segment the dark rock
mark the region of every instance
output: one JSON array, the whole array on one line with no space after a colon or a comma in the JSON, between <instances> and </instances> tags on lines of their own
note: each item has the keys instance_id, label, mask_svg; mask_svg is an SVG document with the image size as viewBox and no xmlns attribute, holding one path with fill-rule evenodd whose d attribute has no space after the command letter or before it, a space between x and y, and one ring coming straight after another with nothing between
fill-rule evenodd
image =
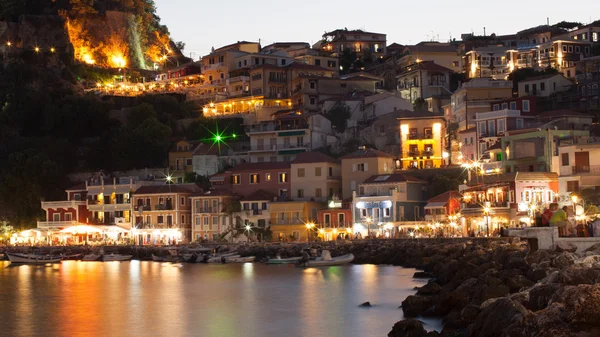
<instances>
[{"instance_id":1,"label":"dark rock","mask_svg":"<svg viewBox=\"0 0 600 337\"><path fill-rule=\"evenodd\" d=\"M504 297L510 294L509 288L504 285L494 285L490 286L485 286L477 292L473 301L475 304L484 302L488 300L500 297Z\"/></svg>"},{"instance_id":2,"label":"dark rock","mask_svg":"<svg viewBox=\"0 0 600 337\"><path fill-rule=\"evenodd\" d=\"M568 252L575 253L577 250L577 246L568 242L560 241L556 243L554 247L554 250L558 252Z\"/></svg>"},{"instance_id":3,"label":"dark rock","mask_svg":"<svg viewBox=\"0 0 600 337\"><path fill-rule=\"evenodd\" d=\"M365 302L359 305L359 307L370 307L372 306L370 302L368 301L366 302Z\"/></svg>"},{"instance_id":4,"label":"dark rock","mask_svg":"<svg viewBox=\"0 0 600 337\"><path fill-rule=\"evenodd\" d=\"M462 310L460 314L461 318L466 320L473 321L475 320L481 311L480 307L478 306L469 304Z\"/></svg>"},{"instance_id":5,"label":"dark rock","mask_svg":"<svg viewBox=\"0 0 600 337\"><path fill-rule=\"evenodd\" d=\"M413 278L433 278L434 276L434 275L428 272L420 271L414 273Z\"/></svg>"},{"instance_id":6,"label":"dark rock","mask_svg":"<svg viewBox=\"0 0 600 337\"><path fill-rule=\"evenodd\" d=\"M527 311L522 305L507 298L500 298L482 310L482 311L477 317L473 324L468 327L466 337L500 337L506 327L514 323L522 320Z\"/></svg>"},{"instance_id":7,"label":"dark rock","mask_svg":"<svg viewBox=\"0 0 600 337\"><path fill-rule=\"evenodd\" d=\"M510 277L506 279L505 283L506 285L509 289L510 293L514 293L519 291L524 288L534 285L534 282L526 278L525 276L521 275L515 275L517 276Z\"/></svg>"},{"instance_id":8,"label":"dark rock","mask_svg":"<svg viewBox=\"0 0 600 337\"><path fill-rule=\"evenodd\" d=\"M563 284L568 285L591 284L598 283L600 280L600 269L576 268L568 268L560 271L557 278L557 282Z\"/></svg>"},{"instance_id":9,"label":"dark rock","mask_svg":"<svg viewBox=\"0 0 600 337\"><path fill-rule=\"evenodd\" d=\"M531 252L526 256L525 261L529 264L537 264L545 260L551 260L555 253L553 251L545 250L538 250L534 252Z\"/></svg>"},{"instance_id":10,"label":"dark rock","mask_svg":"<svg viewBox=\"0 0 600 337\"><path fill-rule=\"evenodd\" d=\"M559 255L552 259L552 265L553 267L561 269L566 268L574 264L575 262L578 258L576 255L571 252L564 251Z\"/></svg>"},{"instance_id":11,"label":"dark rock","mask_svg":"<svg viewBox=\"0 0 600 337\"><path fill-rule=\"evenodd\" d=\"M392 330L388 333L388 337L423 337L427 335L427 333L423 326L421 322L415 319L405 319L394 324Z\"/></svg>"},{"instance_id":12,"label":"dark rock","mask_svg":"<svg viewBox=\"0 0 600 337\"><path fill-rule=\"evenodd\" d=\"M600 243L596 243L589 248L584 251L587 252L592 252L596 254L600 254Z\"/></svg>"},{"instance_id":13,"label":"dark rock","mask_svg":"<svg viewBox=\"0 0 600 337\"><path fill-rule=\"evenodd\" d=\"M401 307L406 318L407 317L414 317L422 315L426 311L434 305L434 299L430 296L424 296L410 295L403 301Z\"/></svg>"},{"instance_id":14,"label":"dark rock","mask_svg":"<svg viewBox=\"0 0 600 337\"><path fill-rule=\"evenodd\" d=\"M442 288L436 283L432 281L430 281L425 285L419 288L417 294L418 295L431 295L438 294L441 290Z\"/></svg>"},{"instance_id":15,"label":"dark rock","mask_svg":"<svg viewBox=\"0 0 600 337\"><path fill-rule=\"evenodd\" d=\"M544 309L548 306L549 302L558 290L563 287L561 284L551 283L553 284L540 285L533 288L529 291L529 304L528 309L535 311Z\"/></svg>"},{"instance_id":16,"label":"dark rock","mask_svg":"<svg viewBox=\"0 0 600 337\"><path fill-rule=\"evenodd\" d=\"M531 280L535 282L537 282L547 277L550 272L550 270L546 268L543 268L535 266L537 267L532 267L532 268L528 273L527 277Z\"/></svg>"}]
</instances>

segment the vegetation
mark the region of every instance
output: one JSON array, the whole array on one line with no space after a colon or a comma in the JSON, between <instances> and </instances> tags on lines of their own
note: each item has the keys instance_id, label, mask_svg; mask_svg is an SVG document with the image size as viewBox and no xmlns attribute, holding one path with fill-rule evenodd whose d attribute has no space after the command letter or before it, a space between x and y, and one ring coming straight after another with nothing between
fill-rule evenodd
<instances>
[{"instance_id":1,"label":"vegetation","mask_svg":"<svg viewBox=\"0 0 600 337\"><path fill-rule=\"evenodd\" d=\"M349 107L344 104L338 104L331 109L326 113L326 117L331 121L332 125L338 133L343 133L347 126L347 121L351 116L351 112Z\"/></svg>"},{"instance_id":2,"label":"vegetation","mask_svg":"<svg viewBox=\"0 0 600 337\"><path fill-rule=\"evenodd\" d=\"M428 105L424 98L418 97L413 103L413 111L418 112L427 112L428 110Z\"/></svg>"}]
</instances>

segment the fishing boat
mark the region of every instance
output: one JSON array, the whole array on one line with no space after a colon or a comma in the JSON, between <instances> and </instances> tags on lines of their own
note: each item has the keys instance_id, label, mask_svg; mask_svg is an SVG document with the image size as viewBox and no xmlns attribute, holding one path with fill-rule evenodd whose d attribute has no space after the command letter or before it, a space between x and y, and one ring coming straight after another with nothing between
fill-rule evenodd
<instances>
[{"instance_id":1,"label":"fishing boat","mask_svg":"<svg viewBox=\"0 0 600 337\"><path fill-rule=\"evenodd\" d=\"M222 263L241 263L254 262L256 257L255 256L241 257L237 257L231 256L233 257L226 257L224 262Z\"/></svg>"},{"instance_id":2,"label":"fishing boat","mask_svg":"<svg viewBox=\"0 0 600 337\"><path fill-rule=\"evenodd\" d=\"M58 256L42 255L30 254L10 253L6 253L11 263L18 264L39 264L56 263L60 263L63 257Z\"/></svg>"},{"instance_id":3,"label":"fishing boat","mask_svg":"<svg viewBox=\"0 0 600 337\"><path fill-rule=\"evenodd\" d=\"M133 256L132 255L128 255L116 254L112 253L110 254L106 254L102 256L102 261L108 262L109 261L127 261L131 260Z\"/></svg>"},{"instance_id":4,"label":"fishing boat","mask_svg":"<svg viewBox=\"0 0 600 337\"><path fill-rule=\"evenodd\" d=\"M327 250L323 250L321 256L314 259L311 259L307 261L301 261L303 260L298 261L298 265L302 267L314 267L331 266L335 266L348 264L354 260L354 254L348 254L332 258L330 252Z\"/></svg>"},{"instance_id":5,"label":"fishing boat","mask_svg":"<svg viewBox=\"0 0 600 337\"><path fill-rule=\"evenodd\" d=\"M237 255L231 255L225 256L223 255L219 256L209 257L206 263L226 263L228 259L229 260L231 260L242 257L240 256L242 255L235 254Z\"/></svg>"},{"instance_id":6,"label":"fishing boat","mask_svg":"<svg viewBox=\"0 0 600 337\"><path fill-rule=\"evenodd\" d=\"M87 254L86 256L85 254L81 260L82 261L102 261L102 254Z\"/></svg>"},{"instance_id":7,"label":"fishing boat","mask_svg":"<svg viewBox=\"0 0 600 337\"><path fill-rule=\"evenodd\" d=\"M267 264L294 264L298 262L298 261L302 259L302 257L298 257L282 258L278 256L278 257L272 259L268 259L266 263Z\"/></svg>"},{"instance_id":8,"label":"fishing boat","mask_svg":"<svg viewBox=\"0 0 600 337\"><path fill-rule=\"evenodd\" d=\"M228 257L232 256L237 255L236 257L240 257L240 255L235 251L233 252L226 253L207 255L199 255L196 262L201 263L218 263L223 262L220 260L224 257Z\"/></svg>"}]
</instances>

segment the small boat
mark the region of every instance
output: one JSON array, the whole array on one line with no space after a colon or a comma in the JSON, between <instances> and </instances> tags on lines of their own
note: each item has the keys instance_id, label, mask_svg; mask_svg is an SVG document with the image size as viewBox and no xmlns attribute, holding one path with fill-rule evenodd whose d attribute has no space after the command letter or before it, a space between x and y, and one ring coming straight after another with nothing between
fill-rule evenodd
<instances>
[{"instance_id":1,"label":"small boat","mask_svg":"<svg viewBox=\"0 0 600 337\"><path fill-rule=\"evenodd\" d=\"M205 255L199 255L197 258L196 262L199 263L216 263L221 262L221 258L223 257L227 257L235 255L237 255L237 257L240 257L236 251L232 252L219 254Z\"/></svg>"},{"instance_id":2,"label":"small boat","mask_svg":"<svg viewBox=\"0 0 600 337\"><path fill-rule=\"evenodd\" d=\"M152 255L152 260L156 262L171 262L175 263L176 262L182 262L183 260L183 258L179 256L157 256L153 254Z\"/></svg>"},{"instance_id":3,"label":"small boat","mask_svg":"<svg viewBox=\"0 0 600 337\"><path fill-rule=\"evenodd\" d=\"M250 256L246 257L231 257L225 258L225 262L222 263L241 263L254 262L256 258L255 256Z\"/></svg>"},{"instance_id":4,"label":"small boat","mask_svg":"<svg viewBox=\"0 0 600 337\"><path fill-rule=\"evenodd\" d=\"M128 255L116 254L112 253L114 254L106 254L102 256L102 261L108 262L109 261L127 261L131 260L133 256L132 255Z\"/></svg>"},{"instance_id":5,"label":"small boat","mask_svg":"<svg viewBox=\"0 0 600 337\"><path fill-rule=\"evenodd\" d=\"M39 264L56 263L60 263L63 257L58 256L42 255L30 254L10 253L6 253L11 263L20 264Z\"/></svg>"},{"instance_id":6,"label":"small boat","mask_svg":"<svg viewBox=\"0 0 600 337\"><path fill-rule=\"evenodd\" d=\"M87 254L86 256L85 254L81 260L82 261L102 261L102 254Z\"/></svg>"},{"instance_id":7,"label":"small boat","mask_svg":"<svg viewBox=\"0 0 600 337\"><path fill-rule=\"evenodd\" d=\"M70 255L63 255L62 261L68 260L81 260L83 258L83 254L72 254Z\"/></svg>"},{"instance_id":8,"label":"small boat","mask_svg":"<svg viewBox=\"0 0 600 337\"><path fill-rule=\"evenodd\" d=\"M323 250L321 256L314 259L311 259L307 261L298 261L298 265L302 267L312 267L331 266L335 266L348 264L354 260L354 254L349 254L340 256L333 258L328 250Z\"/></svg>"},{"instance_id":9,"label":"small boat","mask_svg":"<svg viewBox=\"0 0 600 337\"><path fill-rule=\"evenodd\" d=\"M287 258L275 257L277 258L270 259L265 263L270 264L294 264L298 262L298 261L302 259L302 257L295 257Z\"/></svg>"},{"instance_id":10,"label":"small boat","mask_svg":"<svg viewBox=\"0 0 600 337\"><path fill-rule=\"evenodd\" d=\"M210 263L226 263L228 259L229 260L232 260L236 258L240 258L242 256L240 255L232 255L224 256L223 255L219 256L209 257L207 261L205 262Z\"/></svg>"}]
</instances>

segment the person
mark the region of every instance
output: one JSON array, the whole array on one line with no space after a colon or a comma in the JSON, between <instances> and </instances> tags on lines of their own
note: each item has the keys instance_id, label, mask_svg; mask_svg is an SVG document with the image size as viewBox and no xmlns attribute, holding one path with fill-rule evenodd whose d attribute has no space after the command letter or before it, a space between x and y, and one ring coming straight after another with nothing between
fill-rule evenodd
<instances>
[{"instance_id":1,"label":"person","mask_svg":"<svg viewBox=\"0 0 600 337\"><path fill-rule=\"evenodd\" d=\"M542 222L542 227L548 227L550 223L550 219L552 218L554 211L555 207L553 206L556 204L552 203L543 213L541 217L542 219L541 224Z\"/></svg>"},{"instance_id":2,"label":"person","mask_svg":"<svg viewBox=\"0 0 600 337\"><path fill-rule=\"evenodd\" d=\"M559 236L567 236L568 234L567 228L568 226L568 219L567 212L568 208L569 207L565 206L563 208L556 211L551 218L549 223L551 227L558 227L559 232Z\"/></svg>"}]
</instances>

